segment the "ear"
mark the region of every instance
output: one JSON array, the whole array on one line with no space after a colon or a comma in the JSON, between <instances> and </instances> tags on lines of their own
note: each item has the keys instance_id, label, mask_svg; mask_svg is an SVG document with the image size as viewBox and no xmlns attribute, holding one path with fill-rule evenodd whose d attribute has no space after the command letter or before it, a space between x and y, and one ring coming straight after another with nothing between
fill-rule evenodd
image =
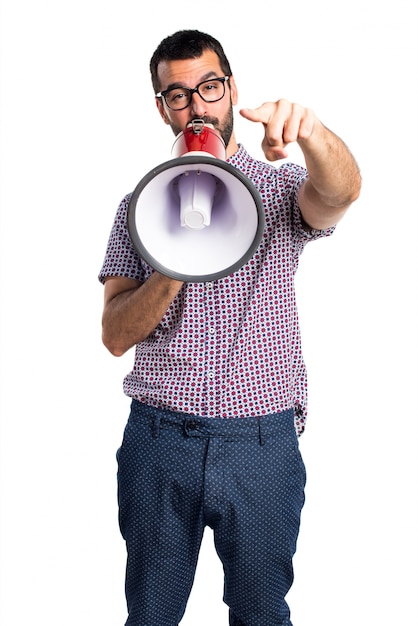
<instances>
[{"instance_id":1,"label":"ear","mask_svg":"<svg viewBox=\"0 0 418 626\"><path fill-rule=\"evenodd\" d=\"M155 98L156 105L161 116L165 123L168 124L170 123L165 111L163 103L161 98Z\"/></svg>"},{"instance_id":2,"label":"ear","mask_svg":"<svg viewBox=\"0 0 418 626\"><path fill-rule=\"evenodd\" d=\"M236 85L235 80L233 75L231 75L228 82L229 82L230 91L231 95L231 99L232 105L236 105L238 102L238 91Z\"/></svg>"}]
</instances>

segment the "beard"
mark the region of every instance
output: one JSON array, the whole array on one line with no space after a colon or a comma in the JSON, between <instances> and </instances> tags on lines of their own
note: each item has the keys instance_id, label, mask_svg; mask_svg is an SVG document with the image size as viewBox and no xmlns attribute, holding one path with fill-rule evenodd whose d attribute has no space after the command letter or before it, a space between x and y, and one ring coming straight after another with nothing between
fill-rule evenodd
<instances>
[{"instance_id":1,"label":"beard","mask_svg":"<svg viewBox=\"0 0 418 626\"><path fill-rule=\"evenodd\" d=\"M227 148L233 131L233 108L231 102L229 109L221 123L219 118L207 116L201 118L195 117L190 120L189 123L196 119L203 119L205 124L210 124L218 131L222 138ZM185 129L178 127L173 124L169 124L175 136L176 136Z\"/></svg>"}]
</instances>

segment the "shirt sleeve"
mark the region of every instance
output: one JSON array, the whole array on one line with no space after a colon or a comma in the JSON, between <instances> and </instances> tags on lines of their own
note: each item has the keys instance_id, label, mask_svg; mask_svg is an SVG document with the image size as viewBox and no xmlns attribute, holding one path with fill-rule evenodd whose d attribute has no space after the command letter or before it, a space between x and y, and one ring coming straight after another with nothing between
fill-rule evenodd
<instances>
[{"instance_id":1,"label":"shirt sleeve","mask_svg":"<svg viewBox=\"0 0 418 626\"><path fill-rule=\"evenodd\" d=\"M298 195L299 190L302 185L309 177L308 171L303 167L299 165L288 163L280 167L285 178L287 186L292 196L292 213L291 218L293 235L300 243L303 247L308 242L332 235L336 226L321 230L307 227L306 223L304 222L299 204Z\"/></svg>"},{"instance_id":2,"label":"shirt sleeve","mask_svg":"<svg viewBox=\"0 0 418 626\"><path fill-rule=\"evenodd\" d=\"M134 279L144 283L145 278L144 269L140 258L133 245L129 235L127 224L128 208L131 194L127 194L121 202L118 208L110 235L103 264L98 277L99 281L104 283L106 278L118 276Z\"/></svg>"}]
</instances>

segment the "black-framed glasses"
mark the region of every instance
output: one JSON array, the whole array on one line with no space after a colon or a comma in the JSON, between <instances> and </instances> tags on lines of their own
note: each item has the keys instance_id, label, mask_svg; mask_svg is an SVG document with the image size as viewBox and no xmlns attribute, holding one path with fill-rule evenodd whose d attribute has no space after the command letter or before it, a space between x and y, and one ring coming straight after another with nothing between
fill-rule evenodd
<instances>
[{"instance_id":1,"label":"black-framed glasses","mask_svg":"<svg viewBox=\"0 0 418 626\"><path fill-rule=\"evenodd\" d=\"M198 93L201 98L206 102L211 103L221 100L225 94L225 83L229 80L230 76L224 76L203 81L194 88L178 87L162 91L156 94L156 98L163 98L170 109L178 111L187 108L191 102L193 93Z\"/></svg>"}]
</instances>

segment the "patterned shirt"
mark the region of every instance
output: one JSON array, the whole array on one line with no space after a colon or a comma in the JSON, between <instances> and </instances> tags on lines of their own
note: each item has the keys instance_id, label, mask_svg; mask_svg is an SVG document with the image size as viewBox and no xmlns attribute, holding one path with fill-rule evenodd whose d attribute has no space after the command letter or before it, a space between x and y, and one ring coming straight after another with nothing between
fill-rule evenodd
<instances>
[{"instance_id":1,"label":"patterned shirt","mask_svg":"<svg viewBox=\"0 0 418 626\"><path fill-rule=\"evenodd\" d=\"M226 277L212 282L184 284L156 328L147 339L136 346L133 369L124 379L123 387L125 394L151 406L197 415L218 418L260 416L295 408L295 429L299 436L304 430L307 413L307 376L301 348L301 341L294 286L294 278L300 256L307 241L332 234L333 228L322 231L304 229L297 197L300 186L309 175L301 165L286 163L277 168L252 158L240 144L238 151L228 159L229 163L243 172L257 187L265 206L265 228L262 241L253 256L241 269ZM106 277L121 276L144 282L153 271L138 255L130 240L127 227L128 194L121 202L113 226L99 280L104 283Z\"/></svg>"}]
</instances>

